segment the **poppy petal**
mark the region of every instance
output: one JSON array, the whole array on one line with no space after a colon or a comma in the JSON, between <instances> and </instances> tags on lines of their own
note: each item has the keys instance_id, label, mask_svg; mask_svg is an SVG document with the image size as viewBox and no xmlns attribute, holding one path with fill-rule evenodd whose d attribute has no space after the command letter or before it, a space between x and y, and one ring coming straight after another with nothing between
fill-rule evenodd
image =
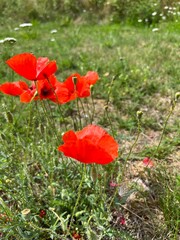
<instances>
[{"instance_id":1,"label":"poppy petal","mask_svg":"<svg viewBox=\"0 0 180 240\"><path fill-rule=\"evenodd\" d=\"M87 97L91 95L90 86L85 80L84 82L84 78L81 77L80 80L79 78L76 86L77 92L78 97L81 98Z\"/></svg>"},{"instance_id":2,"label":"poppy petal","mask_svg":"<svg viewBox=\"0 0 180 240\"><path fill-rule=\"evenodd\" d=\"M38 75L44 70L47 65L49 61L50 60L46 57L40 57L37 59L36 68L36 79ZM44 79L44 78L45 77L41 78Z\"/></svg>"},{"instance_id":3,"label":"poppy petal","mask_svg":"<svg viewBox=\"0 0 180 240\"><path fill-rule=\"evenodd\" d=\"M8 82L1 85L0 86L0 91L4 93L5 94L11 95L14 96L18 96L22 94L24 90L24 89L28 89L28 85L24 82L18 81L20 82Z\"/></svg>"},{"instance_id":4,"label":"poppy petal","mask_svg":"<svg viewBox=\"0 0 180 240\"><path fill-rule=\"evenodd\" d=\"M29 80L35 80L36 78L36 58L33 54L29 53L23 53L14 56L5 62L9 65L10 69L11 68L18 74L23 77Z\"/></svg>"},{"instance_id":5,"label":"poppy petal","mask_svg":"<svg viewBox=\"0 0 180 240\"><path fill-rule=\"evenodd\" d=\"M37 72L37 77L36 75L37 80L41 80L42 79L47 78L52 75L57 71L57 68L56 61L52 61L48 63L48 65L47 63L45 67L43 66L41 66L45 68L41 69L43 68L40 69L42 70Z\"/></svg>"},{"instance_id":6,"label":"poppy petal","mask_svg":"<svg viewBox=\"0 0 180 240\"><path fill-rule=\"evenodd\" d=\"M93 71L88 71L86 75L84 77L86 81L86 83L87 81L89 85L94 85L97 81L99 78L98 73Z\"/></svg>"},{"instance_id":7,"label":"poppy petal","mask_svg":"<svg viewBox=\"0 0 180 240\"><path fill-rule=\"evenodd\" d=\"M98 126L94 125L89 125L83 129L82 130L77 132L69 131L63 135L63 138L64 144L58 147L58 150L63 152L65 156L71 157L83 163L90 164L90 163L103 164L107 164L113 161L118 155L118 144L105 130Z\"/></svg>"}]
</instances>

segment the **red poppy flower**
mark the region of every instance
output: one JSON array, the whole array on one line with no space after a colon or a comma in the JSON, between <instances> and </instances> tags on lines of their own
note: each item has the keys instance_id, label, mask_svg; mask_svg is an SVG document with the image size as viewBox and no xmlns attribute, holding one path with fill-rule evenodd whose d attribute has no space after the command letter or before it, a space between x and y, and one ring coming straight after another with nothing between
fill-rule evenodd
<instances>
[{"instance_id":1,"label":"red poppy flower","mask_svg":"<svg viewBox=\"0 0 180 240\"><path fill-rule=\"evenodd\" d=\"M89 125L80 131L75 132L71 130L67 132L63 135L63 138L64 144L58 147L58 150L64 153L64 155L75 159L83 163L89 164L90 163L103 164L107 164L113 161L118 155L118 144L114 139L113 137L108 134L105 130L98 126L94 125Z\"/></svg>"},{"instance_id":2,"label":"red poppy flower","mask_svg":"<svg viewBox=\"0 0 180 240\"><path fill-rule=\"evenodd\" d=\"M143 160L143 164L148 167L150 168L154 166L154 162L148 157L145 157Z\"/></svg>"},{"instance_id":3,"label":"red poppy flower","mask_svg":"<svg viewBox=\"0 0 180 240\"><path fill-rule=\"evenodd\" d=\"M41 80L42 81L37 81L37 88L38 94L40 99L46 99L50 98L49 99L54 97L55 96L55 92L56 84L58 81L55 76L56 75L52 75L47 79L49 80L45 79Z\"/></svg>"},{"instance_id":4,"label":"red poppy flower","mask_svg":"<svg viewBox=\"0 0 180 240\"><path fill-rule=\"evenodd\" d=\"M66 103L73 100L77 98L77 97L82 98L90 96L91 93L90 88L91 85L95 84L98 79L99 78L97 73L89 71L85 76L81 76L80 74L76 73L69 76L63 83L63 85L57 85L56 90L56 95L58 99L58 101L54 99L54 101L61 103Z\"/></svg>"},{"instance_id":5,"label":"red poppy flower","mask_svg":"<svg viewBox=\"0 0 180 240\"><path fill-rule=\"evenodd\" d=\"M9 66L11 68L17 73L25 78L29 80L33 80L33 81L37 80L41 80L48 77L56 72L57 68L56 63L55 61L49 61L49 59L47 58L42 57L36 58L33 54L29 53L23 53L14 56L6 61L6 62Z\"/></svg>"},{"instance_id":6,"label":"red poppy flower","mask_svg":"<svg viewBox=\"0 0 180 240\"><path fill-rule=\"evenodd\" d=\"M28 88L28 86L25 82L21 81L17 81L19 82L7 82L0 85L0 91L4 93L5 94L11 95L13 96L17 96L21 95L24 91L25 90L29 89Z\"/></svg>"},{"instance_id":7,"label":"red poppy flower","mask_svg":"<svg viewBox=\"0 0 180 240\"><path fill-rule=\"evenodd\" d=\"M95 84L99 78L98 74L96 72L90 71L84 76L79 76L79 78L77 78L76 88L78 97L80 97L81 98L90 96L91 92L90 90L90 86Z\"/></svg>"}]
</instances>

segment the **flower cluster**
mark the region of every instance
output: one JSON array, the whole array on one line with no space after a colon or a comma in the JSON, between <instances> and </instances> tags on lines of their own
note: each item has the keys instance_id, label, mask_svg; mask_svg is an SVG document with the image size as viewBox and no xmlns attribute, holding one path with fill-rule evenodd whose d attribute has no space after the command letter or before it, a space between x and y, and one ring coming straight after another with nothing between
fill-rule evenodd
<instances>
[{"instance_id":1,"label":"flower cluster","mask_svg":"<svg viewBox=\"0 0 180 240\"><path fill-rule=\"evenodd\" d=\"M90 96L90 89L91 85L95 84L99 78L97 73L92 71L87 72L86 76L81 76L80 74L76 73L70 76L63 82L58 81L55 75L54 75L57 70L57 66L55 61L51 61L46 57L42 57L36 58L33 54L29 53L23 53L14 56L6 61L9 67L13 69L16 73L33 83L29 86L25 81L7 82L0 85L0 91L6 94L16 96L20 96L20 101L24 103L32 102L30 101L35 100L39 100L48 99L54 102L59 104L63 104L68 102L77 98L77 97L82 98Z\"/></svg>"},{"instance_id":2,"label":"flower cluster","mask_svg":"<svg viewBox=\"0 0 180 240\"><path fill-rule=\"evenodd\" d=\"M84 77L77 73L71 75L63 82L58 81L55 75L57 68L56 61L51 61L46 57L42 57L36 58L32 53L23 53L14 56L6 61L9 67L15 71L18 74L27 80L31 81L31 85L28 85L25 81L7 82L0 85L0 92L14 96L19 96L21 102L26 103L36 100L42 100L47 99L58 104L64 104L74 99L87 97L91 95L91 86L95 84L99 78L97 72L89 71ZM118 157L118 143L105 130L98 126L94 125L88 125L80 131L75 132L71 130L67 132L63 135L63 139L64 143L58 147L59 151L63 152L65 156L73 158L83 163L88 164L94 163L99 164L108 164Z\"/></svg>"}]
</instances>

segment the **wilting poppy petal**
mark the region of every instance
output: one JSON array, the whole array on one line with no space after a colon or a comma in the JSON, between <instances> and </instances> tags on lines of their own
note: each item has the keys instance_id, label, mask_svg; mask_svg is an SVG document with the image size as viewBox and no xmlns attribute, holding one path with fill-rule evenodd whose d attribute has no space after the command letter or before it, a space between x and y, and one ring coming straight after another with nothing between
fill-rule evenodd
<instances>
[{"instance_id":1,"label":"wilting poppy petal","mask_svg":"<svg viewBox=\"0 0 180 240\"><path fill-rule=\"evenodd\" d=\"M77 132L69 131L64 134L63 137L64 144L58 147L58 150L63 152L65 156L71 157L81 162L89 164L89 163L106 164L107 164L113 161L118 155L118 144L114 139L113 137L108 134L105 130L98 126L94 125L89 125L83 129L82 130Z\"/></svg>"},{"instance_id":2,"label":"wilting poppy petal","mask_svg":"<svg viewBox=\"0 0 180 240\"><path fill-rule=\"evenodd\" d=\"M24 82L20 81L16 82L7 82L3 84L0 85L0 91L6 94L14 96L18 96L22 94L25 89L28 89L28 85Z\"/></svg>"},{"instance_id":3,"label":"wilting poppy petal","mask_svg":"<svg viewBox=\"0 0 180 240\"><path fill-rule=\"evenodd\" d=\"M29 80L36 80L36 65L37 63L36 58L33 54L29 53L23 53L14 56L5 62L9 65L10 69L11 68L17 73L21 76Z\"/></svg>"}]
</instances>

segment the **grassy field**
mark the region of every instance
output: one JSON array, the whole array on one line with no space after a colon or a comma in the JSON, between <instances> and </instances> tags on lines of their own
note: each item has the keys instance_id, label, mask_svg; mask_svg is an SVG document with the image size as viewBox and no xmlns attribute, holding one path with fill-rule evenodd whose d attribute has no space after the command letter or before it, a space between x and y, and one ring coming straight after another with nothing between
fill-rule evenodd
<instances>
[{"instance_id":1,"label":"grassy field","mask_svg":"<svg viewBox=\"0 0 180 240\"><path fill-rule=\"evenodd\" d=\"M18 81L22 78L16 74L6 65L5 61L14 55L25 52L31 52L37 57L43 56L56 60L58 67L57 75L58 80L63 81L71 74L77 72L84 76L87 71L97 71L100 78L97 84L93 86L91 97L59 106L49 101L35 101L28 104L20 103L19 98L0 94L0 234L1 239L80 239L105 240L138 239L147 240L178 239L180 211L179 204L179 196L180 178L178 174L179 166L180 127L179 118L180 109L178 101L180 82L179 58L180 26L179 22L160 23L155 31L152 27L141 26L137 27L120 24L82 24L78 22L72 24L62 21L41 23L33 20L32 27L18 27L23 22L13 22L0 27L0 40L10 37L16 39L14 43L7 40L0 43L0 84L9 81ZM106 165L87 165L85 174L82 165L72 159L66 158L57 151L57 147L62 143L62 134L66 131L71 129L78 130L90 123L96 124L107 130L116 140L119 144L119 156L113 163ZM145 166L142 160L148 156L153 162L153 167ZM142 119L137 117L137 111L143 111Z\"/></svg>"}]
</instances>

